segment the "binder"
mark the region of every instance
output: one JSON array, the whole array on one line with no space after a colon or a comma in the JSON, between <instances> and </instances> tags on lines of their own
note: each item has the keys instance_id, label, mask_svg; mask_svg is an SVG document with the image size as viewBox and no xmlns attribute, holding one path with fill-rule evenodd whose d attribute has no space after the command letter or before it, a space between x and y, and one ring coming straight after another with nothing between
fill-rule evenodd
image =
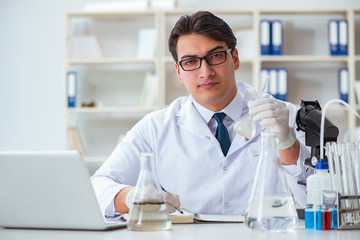
<instances>
[{"instance_id":1,"label":"binder","mask_svg":"<svg viewBox=\"0 0 360 240\"><path fill-rule=\"evenodd\" d=\"M281 55L282 53L282 42L283 38L282 27L282 21L280 20L273 20L271 26L271 54L274 55Z\"/></svg>"},{"instance_id":2,"label":"binder","mask_svg":"<svg viewBox=\"0 0 360 240\"><path fill-rule=\"evenodd\" d=\"M288 83L287 74L288 76L287 69L285 68L281 68L279 69L278 70L278 75L277 73L278 79L278 91L277 97L278 99L283 101L287 101Z\"/></svg>"},{"instance_id":3,"label":"binder","mask_svg":"<svg viewBox=\"0 0 360 240\"><path fill-rule=\"evenodd\" d=\"M271 22L268 20L262 19L260 23L260 35L261 51L261 55L270 55L271 53L271 37L270 39L271 33Z\"/></svg>"},{"instance_id":4,"label":"binder","mask_svg":"<svg viewBox=\"0 0 360 240\"><path fill-rule=\"evenodd\" d=\"M338 73L339 83L339 91L340 99L348 103L349 87L349 76L347 68L340 68Z\"/></svg>"},{"instance_id":5,"label":"binder","mask_svg":"<svg viewBox=\"0 0 360 240\"><path fill-rule=\"evenodd\" d=\"M338 25L337 20L333 19L330 19L328 22L328 39L329 43L330 55L338 55L338 35Z\"/></svg>"},{"instance_id":6,"label":"binder","mask_svg":"<svg viewBox=\"0 0 360 240\"><path fill-rule=\"evenodd\" d=\"M341 55L348 55L348 24L347 20L343 19L339 19L341 20L338 20L338 44L339 42L338 50L338 54Z\"/></svg>"},{"instance_id":7,"label":"binder","mask_svg":"<svg viewBox=\"0 0 360 240\"><path fill-rule=\"evenodd\" d=\"M269 84L269 92L273 97L278 98L278 72L276 68L272 68L270 69L269 70L270 79Z\"/></svg>"},{"instance_id":8,"label":"binder","mask_svg":"<svg viewBox=\"0 0 360 240\"><path fill-rule=\"evenodd\" d=\"M69 108L76 107L76 102L77 84L77 76L76 71L69 71L67 74L67 86L68 102L68 106Z\"/></svg>"}]
</instances>

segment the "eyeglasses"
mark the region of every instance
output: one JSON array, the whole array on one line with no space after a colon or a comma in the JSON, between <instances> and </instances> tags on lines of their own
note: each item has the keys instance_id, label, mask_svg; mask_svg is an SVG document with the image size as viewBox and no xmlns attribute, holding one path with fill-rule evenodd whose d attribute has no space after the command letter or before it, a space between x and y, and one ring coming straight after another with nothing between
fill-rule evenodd
<instances>
[{"instance_id":1,"label":"eyeglasses","mask_svg":"<svg viewBox=\"0 0 360 240\"><path fill-rule=\"evenodd\" d=\"M181 67L184 71L192 71L200 68L201 66L202 60L206 61L208 65L213 66L219 65L225 62L226 62L227 54L229 54L232 50L233 49L229 49L225 51L220 51L211 53L203 57L195 57L187 58L177 62Z\"/></svg>"}]
</instances>

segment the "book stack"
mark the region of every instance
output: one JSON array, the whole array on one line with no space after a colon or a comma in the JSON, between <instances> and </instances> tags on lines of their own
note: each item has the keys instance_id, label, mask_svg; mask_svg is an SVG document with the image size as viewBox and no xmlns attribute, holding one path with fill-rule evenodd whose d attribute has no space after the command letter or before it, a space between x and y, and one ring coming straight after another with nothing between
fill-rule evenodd
<instances>
[{"instance_id":1,"label":"book stack","mask_svg":"<svg viewBox=\"0 0 360 240\"><path fill-rule=\"evenodd\" d=\"M284 101L287 101L288 83L287 73L287 69L285 68L262 68L260 73L260 77L261 81L265 80L267 75L271 76L270 77L270 80L268 86L267 92L277 99ZM264 82L260 82L260 86L262 86Z\"/></svg>"},{"instance_id":2,"label":"book stack","mask_svg":"<svg viewBox=\"0 0 360 240\"><path fill-rule=\"evenodd\" d=\"M343 19L330 19L328 22L328 39L329 43L330 55L348 55L348 24L347 20Z\"/></svg>"},{"instance_id":3,"label":"book stack","mask_svg":"<svg viewBox=\"0 0 360 240\"><path fill-rule=\"evenodd\" d=\"M282 29L282 21L280 20L270 20L262 19L260 23L260 32L261 54L264 55L281 55L282 53L282 42L283 38Z\"/></svg>"},{"instance_id":4,"label":"book stack","mask_svg":"<svg viewBox=\"0 0 360 240\"><path fill-rule=\"evenodd\" d=\"M349 93L349 78L348 69L346 68L340 68L338 72L339 90L339 95L340 99L348 103Z\"/></svg>"}]
</instances>

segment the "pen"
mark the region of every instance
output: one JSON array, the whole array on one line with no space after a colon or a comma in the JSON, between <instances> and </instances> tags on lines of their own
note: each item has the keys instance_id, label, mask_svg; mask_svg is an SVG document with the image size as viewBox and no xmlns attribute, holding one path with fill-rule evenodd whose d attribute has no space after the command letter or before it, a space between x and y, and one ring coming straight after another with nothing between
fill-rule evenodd
<instances>
[{"instance_id":1,"label":"pen","mask_svg":"<svg viewBox=\"0 0 360 240\"><path fill-rule=\"evenodd\" d=\"M172 203L167 203L170 205L176 208L178 212L181 212L179 213L184 214L181 208L179 207L177 207L171 204ZM166 192L167 193L172 194L168 192L164 189L164 187L160 185L162 190Z\"/></svg>"}]
</instances>

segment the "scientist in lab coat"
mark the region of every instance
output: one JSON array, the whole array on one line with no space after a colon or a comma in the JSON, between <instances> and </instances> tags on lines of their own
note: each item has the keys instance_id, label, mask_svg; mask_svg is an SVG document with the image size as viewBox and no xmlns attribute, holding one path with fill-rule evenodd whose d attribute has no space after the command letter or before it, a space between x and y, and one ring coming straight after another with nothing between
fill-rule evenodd
<instances>
[{"instance_id":1,"label":"scientist in lab coat","mask_svg":"<svg viewBox=\"0 0 360 240\"><path fill-rule=\"evenodd\" d=\"M206 214L244 214L247 206L252 187L261 149L260 133L266 128L278 133L279 143L279 151L291 192L297 204L304 206L306 202L305 187L297 184L297 180L306 180L307 174L302 163L310 154L304 143L304 132L294 132L297 109L294 105L277 100L270 96L254 102L257 93L251 86L242 82L236 82L235 71L239 69L240 61L236 47L237 41L230 27L221 19L207 11L200 11L190 15L183 15L175 25L169 37L169 49L175 61L175 68L178 79L189 91L190 96L177 98L168 107L148 114L134 126L92 178L92 182L103 212L106 217L115 217L128 211L139 173L141 152L154 152L156 157L155 163L159 181L166 190L166 201L170 212L176 211L174 207L183 207L194 212ZM255 137L248 140L233 131L235 122L248 111L257 125ZM220 145L216 132L222 123L226 128L230 146ZM223 119L219 120L213 117L219 112Z\"/></svg>"}]
</instances>

